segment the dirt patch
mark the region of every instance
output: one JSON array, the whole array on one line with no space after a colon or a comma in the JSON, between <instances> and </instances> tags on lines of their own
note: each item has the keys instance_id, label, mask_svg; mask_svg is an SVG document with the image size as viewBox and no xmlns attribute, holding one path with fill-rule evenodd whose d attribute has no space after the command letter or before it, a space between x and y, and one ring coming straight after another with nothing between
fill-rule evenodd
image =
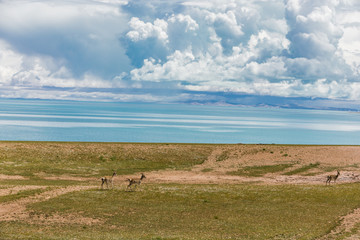
<instances>
[{"instance_id":1,"label":"dirt patch","mask_svg":"<svg viewBox=\"0 0 360 240\"><path fill-rule=\"evenodd\" d=\"M203 164L197 165L188 171L181 171L167 170L155 171L146 173L147 178L143 182L156 183L164 183L205 184L209 183L220 184L243 183L278 184L325 184L327 175L336 173L335 169L340 168L341 174L336 183L348 183L360 181L360 169L357 165L360 161L360 147L354 146L303 146L281 145L220 145L215 147L213 151L208 158ZM237 170L242 167L253 166L275 165L277 164L289 164L294 166L281 172L265 174L260 177L233 176L228 173ZM284 173L304 166L316 163L317 168L302 172L300 174L287 175ZM124 180L127 178L133 178L133 176L124 176Z\"/></svg>"},{"instance_id":2,"label":"dirt patch","mask_svg":"<svg viewBox=\"0 0 360 240\"><path fill-rule=\"evenodd\" d=\"M313 176L308 176L294 175L290 176L275 174L267 174L261 177L254 177L236 176L220 174L215 172L210 173L206 173L190 171L158 171L146 173L147 178L142 182L147 183L168 183L191 184L230 184L251 183L255 183L268 185L279 184L321 184L325 185L328 174L324 173L319 175ZM354 175L354 173L345 171L346 172L341 172L341 177L338 178L336 183L330 183L333 184L339 184L346 183L359 182L360 180L359 175Z\"/></svg>"},{"instance_id":3,"label":"dirt patch","mask_svg":"<svg viewBox=\"0 0 360 240\"><path fill-rule=\"evenodd\" d=\"M7 203L0 204L0 221L7 221L25 219L29 219L32 215L26 210L26 206L33 203L49 200L49 199L71 192L79 191L94 188L93 186L69 186L71 187L60 188L48 191L32 196L11 202Z\"/></svg>"},{"instance_id":4,"label":"dirt patch","mask_svg":"<svg viewBox=\"0 0 360 240\"><path fill-rule=\"evenodd\" d=\"M22 176L16 175L8 175L0 174L0 180L25 180L29 178L27 178Z\"/></svg>"},{"instance_id":5,"label":"dirt patch","mask_svg":"<svg viewBox=\"0 0 360 240\"><path fill-rule=\"evenodd\" d=\"M351 240L356 240L360 239L360 234L355 227L360 223L360 208L358 208L353 211L347 215L340 218L340 224L332 231L328 234L318 239L319 240L328 240L337 239L337 238L341 233L341 235L346 234L349 236L344 239ZM355 232L352 231L355 230Z\"/></svg>"}]
</instances>

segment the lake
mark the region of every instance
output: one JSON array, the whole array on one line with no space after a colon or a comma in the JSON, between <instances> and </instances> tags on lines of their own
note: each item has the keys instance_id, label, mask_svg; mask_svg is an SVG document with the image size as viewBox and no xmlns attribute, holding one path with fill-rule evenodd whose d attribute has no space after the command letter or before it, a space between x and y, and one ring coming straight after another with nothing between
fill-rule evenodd
<instances>
[{"instance_id":1,"label":"lake","mask_svg":"<svg viewBox=\"0 0 360 240\"><path fill-rule=\"evenodd\" d=\"M134 103L60 101L45 100L0 99L0 140L43 141L70 141L93 142L157 142L180 143L240 143L293 144L321 144L360 145L360 113L354 112L319 110L266 108L255 107L221 106L174 104Z\"/></svg>"}]
</instances>

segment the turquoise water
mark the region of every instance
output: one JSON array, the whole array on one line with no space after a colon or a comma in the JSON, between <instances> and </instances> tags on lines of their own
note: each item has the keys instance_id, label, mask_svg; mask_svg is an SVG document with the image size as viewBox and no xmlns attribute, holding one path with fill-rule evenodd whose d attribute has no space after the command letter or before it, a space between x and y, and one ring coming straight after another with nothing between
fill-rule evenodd
<instances>
[{"instance_id":1,"label":"turquoise water","mask_svg":"<svg viewBox=\"0 0 360 240\"><path fill-rule=\"evenodd\" d=\"M360 113L351 112L316 110L292 109L282 109L251 107L219 106L206 106L177 104L153 104L59 101L33 100L4 100L0 101L0 140L49 141L122 142L216 143L244 143L309 144L341 144L360 145Z\"/></svg>"}]
</instances>

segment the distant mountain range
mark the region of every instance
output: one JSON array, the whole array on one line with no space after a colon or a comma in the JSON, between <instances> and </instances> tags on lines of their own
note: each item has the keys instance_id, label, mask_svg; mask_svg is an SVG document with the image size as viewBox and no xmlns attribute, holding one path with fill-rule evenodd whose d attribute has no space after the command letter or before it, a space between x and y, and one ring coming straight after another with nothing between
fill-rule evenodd
<instances>
[{"instance_id":1,"label":"distant mountain range","mask_svg":"<svg viewBox=\"0 0 360 240\"><path fill-rule=\"evenodd\" d=\"M360 100L348 100L321 98L299 97L283 97L260 95L254 95L225 92L206 92L184 91L178 91L158 92L154 91L153 94L157 97L154 101L146 99L142 99L141 97L145 90L133 90L128 93L138 97L134 99L129 99L128 101L116 100L112 98L102 98L96 99L90 98L84 99L80 98L58 99L47 99L50 100L57 100L64 101L68 100L79 101L98 101L115 102L152 103L150 102L159 103L168 103L173 104L180 103L184 104L205 105L232 106L264 107L275 108L302 109L328 110L360 112ZM112 89L113 90L106 90L115 94L121 94L121 91ZM17 98L18 99L29 100L37 98ZM166 98L171 95L176 97L172 99ZM180 101L182 95L187 95ZM40 100L44 100L47 98L38 98Z\"/></svg>"},{"instance_id":2,"label":"distant mountain range","mask_svg":"<svg viewBox=\"0 0 360 240\"><path fill-rule=\"evenodd\" d=\"M245 95L230 93L212 93L213 97L209 97L209 92L206 92L207 98L201 99L184 101L184 103L194 104L215 105L233 105L242 106L265 107L285 108L300 109L307 109L328 110L349 111L360 112L360 101L342 100L337 99L317 98L295 97L283 97L269 96L249 95Z\"/></svg>"}]
</instances>

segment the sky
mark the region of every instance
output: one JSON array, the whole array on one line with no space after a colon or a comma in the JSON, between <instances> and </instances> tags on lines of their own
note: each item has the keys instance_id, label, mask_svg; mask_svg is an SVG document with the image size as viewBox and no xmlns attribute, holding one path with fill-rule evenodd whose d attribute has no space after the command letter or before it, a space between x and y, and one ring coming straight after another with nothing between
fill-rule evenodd
<instances>
[{"instance_id":1,"label":"sky","mask_svg":"<svg viewBox=\"0 0 360 240\"><path fill-rule=\"evenodd\" d=\"M280 102L284 104L305 105L315 103L321 107L360 108L360 1L356 0L194 0L45 0L0 0L0 98L26 98L136 102L178 102L224 104L265 104Z\"/></svg>"}]
</instances>

